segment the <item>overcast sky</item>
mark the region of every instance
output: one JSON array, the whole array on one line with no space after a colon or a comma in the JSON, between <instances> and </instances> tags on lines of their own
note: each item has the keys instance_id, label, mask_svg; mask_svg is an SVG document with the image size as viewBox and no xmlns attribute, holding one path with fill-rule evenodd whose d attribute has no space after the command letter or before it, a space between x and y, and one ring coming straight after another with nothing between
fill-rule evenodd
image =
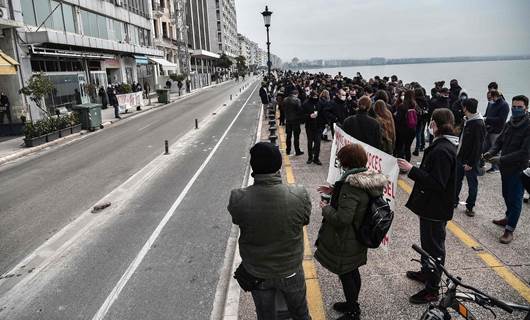
<instances>
[{"instance_id":1,"label":"overcast sky","mask_svg":"<svg viewBox=\"0 0 530 320\"><path fill-rule=\"evenodd\" d=\"M267 4L273 13L271 27L271 51L279 56L285 61L289 61L295 56L301 59L359 59L373 57L426 57L509 54L530 54L530 0L268 0L236 0L238 27L238 32L245 35L266 50L266 34L261 13Z\"/></svg>"}]
</instances>

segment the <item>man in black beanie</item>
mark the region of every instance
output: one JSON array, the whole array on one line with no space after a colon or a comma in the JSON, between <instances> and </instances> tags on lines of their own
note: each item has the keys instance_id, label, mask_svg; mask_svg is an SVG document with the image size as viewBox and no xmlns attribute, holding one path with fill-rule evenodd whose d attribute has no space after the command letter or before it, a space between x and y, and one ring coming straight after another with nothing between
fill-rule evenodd
<instances>
[{"instance_id":1,"label":"man in black beanie","mask_svg":"<svg viewBox=\"0 0 530 320\"><path fill-rule=\"evenodd\" d=\"M258 319L275 319L277 311L275 301L277 292L284 296L291 318L297 320L310 319L306 298L306 290L304 272L302 266L304 246L303 241L303 226L308 224L311 211L311 204L308 192L301 186L282 184L280 171L282 164L282 156L277 146L267 142L259 142L250 150L252 173L254 184L248 187L232 190L228 207L233 223L240 227L239 248L242 261L235 276L239 283L253 283L250 287L244 285L243 290L251 291L255 304ZM249 278L253 281L243 281Z\"/></svg>"}]
</instances>

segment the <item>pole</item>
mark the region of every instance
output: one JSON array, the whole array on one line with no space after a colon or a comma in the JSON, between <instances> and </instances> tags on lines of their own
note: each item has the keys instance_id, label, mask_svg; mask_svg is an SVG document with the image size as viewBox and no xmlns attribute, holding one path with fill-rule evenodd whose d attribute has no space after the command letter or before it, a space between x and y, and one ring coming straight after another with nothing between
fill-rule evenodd
<instances>
[{"instance_id":1,"label":"pole","mask_svg":"<svg viewBox=\"0 0 530 320\"><path fill-rule=\"evenodd\" d=\"M268 78L270 82L271 76L271 63L270 46L269 30L269 26L266 26L267 34L267 49L268 59L267 63L268 69Z\"/></svg>"}]
</instances>

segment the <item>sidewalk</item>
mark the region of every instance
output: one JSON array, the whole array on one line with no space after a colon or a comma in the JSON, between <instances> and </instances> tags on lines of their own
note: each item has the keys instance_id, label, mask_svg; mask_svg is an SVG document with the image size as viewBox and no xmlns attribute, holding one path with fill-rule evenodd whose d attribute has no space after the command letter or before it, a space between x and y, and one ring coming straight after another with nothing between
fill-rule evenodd
<instances>
[{"instance_id":1,"label":"sidewalk","mask_svg":"<svg viewBox=\"0 0 530 320\"><path fill-rule=\"evenodd\" d=\"M456 210L453 222L454 227L448 227L446 244L447 254L446 266L456 276L462 277L463 281L501 299L517 303L530 303L529 283L530 279L530 252L527 247L530 242L530 206L525 203L514 242L507 246L499 243L498 238L503 231L490 223L491 219L496 218L504 211L504 204L500 190L500 174L483 176L480 180L478 203L476 209L477 214L475 218L464 216L462 207ZM419 270L419 264L410 260L419 258L411 248L412 243L419 244L419 219L404 206L413 182L404 176L400 176L401 182L397 194L396 214L391 235L390 249L386 252L380 249L369 251L368 264L360 268L362 279L362 287L359 300L361 307L363 320L401 319L406 320L419 319L427 306L416 306L409 304L408 297L421 289L421 285L408 280L405 276L406 270ZM321 160L324 166L306 165L307 153L301 156L289 156L289 161L297 184L303 184L310 193L313 207L311 222L307 228L311 253L315 251L314 245L321 222L321 213L318 207L320 196L316 190L317 186L326 181L332 142L323 142L321 146ZM336 275L332 274L315 261L320 290L308 287L308 304L324 303L325 315L312 314L313 319L336 319L341 315L330 308L334 302L344 301L341 285ZM241 292L239 319L249 320L256 319L253 302L250 294ZM490 312L474 305L466 304L479 319L494 319ZM521 319L525 316L515 313L510 315L500 310L495 310L499 319ZM304 127L300 139L301 149L305 152L307 148ZM488 265L483 257L489 254L498 260L495 265ZM264 122L262 140L268 137L268 124ZM469 244L469 239L475 239L477 248L472 248ZM415 164L422 159L415 157L411 163ZM465 198L466 188L465 183L461 198ZM284 183L286 178L283 169ZM463 235L469 236L468 240Z\"/></svg>"},{"instance_id":2,"label":"sidewalk","mask_svg":"<svg viewBox=\"0 0 530 320\"><path fill-rule=\"evenodd\" d=\"M81 135L86 134L87 130L84 130L79 133L70 135L66 137L35 147L29 148L25 147L23 139L24 137L3 138L0 142L0 166L7 162L12 161L35 152L42 150L51 146L58 145L73 140ZM121 119L116 119L114 116L114 108L110 107L106 109L102 110L102 124L104 127L125 119L136 116L142 113L155 108L162 107L166 105L158 102L158 98L156 94L151 96L151 104L149 104L149 99L144 99L146 106L141 108L143 110L124 113L120 114ZM235 80L229 80L218 84L216 83L209 86L197 89L190 93L186 93L179 96L178 93L171 93L169 104L174 103L180 100L197 94L205 90L229 83Z\"/></svg>"}]
</instances>

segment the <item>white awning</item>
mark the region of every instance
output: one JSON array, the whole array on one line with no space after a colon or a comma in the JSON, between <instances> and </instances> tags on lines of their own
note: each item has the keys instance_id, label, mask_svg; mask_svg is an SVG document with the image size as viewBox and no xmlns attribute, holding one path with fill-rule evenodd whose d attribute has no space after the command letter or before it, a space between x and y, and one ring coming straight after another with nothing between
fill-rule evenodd
<instances>
[{"instance_id":1,"label":"white awning","mask_svg":"<svg viewBox=\"0 0 530 320\"><path fill-rule=\"evenodd\" d=\"M160 65L166 70L177 70L178 66L178 65L171 62L167 60L162 58L148 57L150 61L154 62Z\"/></svg>"}]
</instances>

